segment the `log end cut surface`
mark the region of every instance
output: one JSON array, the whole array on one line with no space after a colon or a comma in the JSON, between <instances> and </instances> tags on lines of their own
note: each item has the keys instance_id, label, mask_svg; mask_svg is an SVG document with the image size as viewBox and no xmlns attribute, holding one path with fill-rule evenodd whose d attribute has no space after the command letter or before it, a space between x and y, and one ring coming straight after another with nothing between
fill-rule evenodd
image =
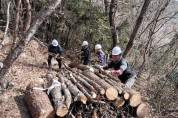
<instances>
[{"instance_id":1,"label":"log end cut surface","mask_svg":"<svg viewBox=\"0 0 178 118\"><path fill-rule=\"evenodd\" d=\"M134 107L138 106L141 102L141 97L140 93L135 93L137 94L133 94L130 99L130 106Z\"/></svg>"},{"instance_id":2,"label":"log end cut surface","mask_svg":"<svg viewBox=\"0 0 178 118\"><path fill-rule=\"evenodd\" d=\"M119 111L125 103L125 100L122 98L118 97L115 102L114 104Z\"/></svg>"},{"instance_id":3,"label":"log end cut surface","mask_svg":"<svg viewBox=\"0 0 178 118\"><path fill-rule=\"evenodd\" d=\"M111 87L107 89L105 95L106 93L106 97L110 100L115 100L118 96L118 91L113 87Z\"/></svg>"},{"instance_id":4,"label":"log end cut surface","mask_svg":"<svg viewBox=\"0 0 178 118\"><path fill-rule=\"evenodd\" d=\"M142 118L148 115L149 111L150 111L149 106L147 103L141 103L138 107L136 113L138 117Z\"/></svg>"},{"instance_id":5,"label":"log end cut surface","mask_svg":"<svg viewBox=\"0 0 178 118\"><path fill-rule=\"evenodd\" d=\"M65 116L68 112L68 108L66 107L67 106L62 104L57 108L56 113L59 117L61 117Z\"/></svg>"},{"instance_id":6,"label":"log end cut surface","mask_svg":"<svg viewBox=\"0 0 178 118\"><path fill-rule=\"evenodd\" d=\"M124 93L124 99L127 100L131 97L130 96L129 93Z\"/></svg>"}]
</instances>

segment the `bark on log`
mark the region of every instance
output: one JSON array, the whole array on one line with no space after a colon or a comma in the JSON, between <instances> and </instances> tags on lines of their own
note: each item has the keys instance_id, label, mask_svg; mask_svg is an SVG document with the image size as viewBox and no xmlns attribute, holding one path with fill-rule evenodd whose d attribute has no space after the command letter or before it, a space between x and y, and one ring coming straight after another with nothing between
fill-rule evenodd
<instances>
[{"instance_id":1,"label":"bark on log","mask_svg":"<svg viewBox=\"0 0 178 118\"><path fill-rule=\"evenodd\" d=\"M67 86L67 87L74 96L75 96L74 101L79 101L83 103L84 104L86 104L87 99L85 95L75 86L72 82L65 77L58 74L57 75L58 78L62 78Z\"/></svg>"},{"instance_id":2,"label":"bark on log","mask_svg":"<svg viewBox=\"0 0 178 118\"><path fill-rule=\"evenodd\" d=\"M32 88L36 85L29 84L27 87L25 94L25 97L24 98L26 102L31 115L34 118L52 118L54 116L55 112L46 93L40 90L36 90Z\"/></svg>"},{"instance_id":3,"label":"bark on log","mask_svg":"<svg viewBox=\"0 0 178 118\"><path fill-rule=\"evenodd\" d=\"M92 100L91 102L95 103L96 104L106 104L106 102L98 100Z\"/></svg>"},{"instance_id":4,"label":"bark on log","mask_svg":"<svg viewBox=\"0 0 178 118\"><path fill-rule=\"evenodd\" d=\"M141 102L141 97L140 93L135 91L132 89L121 83L122 84L120 84L124 92L124 97L126 100L130 100L129 101L130 106L134 107L138 106Z\"/></svg>"},{"instance_id":5,"label":"bark on log","mask_svg":"<svg viewBox=\"0 0 178 118\"><path fill-rule=\"evenodd\" d=\"M66 105L64 103L64 99L62 95L62 93L61 86L56 86L52 89L51 93L53 100L56 112L56 113L59 117L63 117L64 116L68 113L68 109Z\"/></svg>"},{"instance_id":6,"label":"bark on log","mask_svg":"<svg viewBox=\"0 0 178 118\"><path fill-rule=\"evenodd\" d=\"M79 69L83 71L88 70L92 71L93 72L94 72L94 68L92 68L92 67L81 64L80 64L76 67Z\"/></svg>"},{"instance_id":7,"label":"bark on log","mask_svg":"<svg viewBox=\"0 0 178 118\"><path fill-rule=\"evenodd\" d=\"M86 87L84 85L84 89L93 97L91 98L96 98L97 96L97 94L93 91L92 91Z\"/></svg>"},{"instance_id":8,"label":"bark on log","mask_svg":"<svg viewBox=\"0 0 178 118\"><path fill-rule=\"evenodd\" d=\"M77 68L83 71L85 70L89 70L93 72L94 72L94 69L92 67L85 65L74 62L73 62L69 64L69 67L73 68Z\"/></svg>"},{"instance_id":9,"label":"bark on log","mask_svg":"<svg viewBox=\"0 0 178 118\"><path fill-rule=\"evenodd\" d=\"M83 92L86 97L90 100L93 100L94 99L88 92L84 87L85 86L83 86L79 83L77 81L72 74L71 72L70 75L69 73L71 80L76 84L74 85L78 85L77 86L80 90L81 91Z\"/></svg>"},{"instance_id":10,"label":"bark on log","mask_svg":"<svg viewBox=\"0 0 178 118\"><path fill-rule=\"evenodd\" d=\"M69 90L66 86L65 82L64 81L60 76L59 78L60 83L61 81L62 90L64 93L66 100L65 102L68 109L69 109L72 102L72 96Z\"/></svg>"},{"instance_id":11,"label":"bark on log","mask_svg":"<svg viewBox=\"0 0 178 118\"><path fill-rule=\"evenodd\" d=\"M99 84L104 88L106 92L105 93L106 97L110 100L115 100L118 96L118 91L112 86L106 82L102 79L101 79L92 72L90 71L84 71L83 74L92 80Z\"/></svg>"},{"instance_id":12,"label":"bark on log","mask_svg":"<svg viewBox=\"0 0 178 118\"><path fill-rule=\"evenodd\" d=\"M150 111L149 105L146 103L141 103L137 108L136 113L138 117L142 118L148 115Z\"/></svg>"},{"instance_id":13,"label":"bark on log","mask_svg":"<svg viewBox=\"0 0 178 118\"><path fill-rule=\"evenodd\" d=\"M121 94L122 94L122 88L116 85L116 83L111 81L111 79L110 81L108 77L107 79L107 77L102 75L98 72L95 72L96 75L103 79L108 83L117 89L118 93Z\"/></svg>"},{"instance_id":14,"label":"bark on log","mask_svg":"<svg viewBox=\"0 0 178 118\"><path fill-rule=\"evenodd\" d=\"M79 76L75 74L72 74L75 78L78 82L79 81L92 91L95 91L94 87L87 82L87 81L83 79ZM70 70L70 72L71 72L71 71Z\"/></svg>"},{"instance_id":15,"label":"bark on log","mask_svg":"<svg viewBox=\"0 0 178 118\"><path fill-rule=\"evenodd\" d=\"M125 103L125 100L123 98L119 97L118 97L114 103L114 104L119 111Z\"/></svg>"},{"instance_id":16,"label":"bark on log","mask_svg":"<svg viewBox=\"0 0 178 118\"><path fill-rule=\"evenodd\" d=\"M105 90L98 84L92 80L91 80L87 77L83 75L78 73L78 75L88 82L90 83L88 84L90 84L102 95L106 94L105 93Z\"/></svg>"}]
</instances>

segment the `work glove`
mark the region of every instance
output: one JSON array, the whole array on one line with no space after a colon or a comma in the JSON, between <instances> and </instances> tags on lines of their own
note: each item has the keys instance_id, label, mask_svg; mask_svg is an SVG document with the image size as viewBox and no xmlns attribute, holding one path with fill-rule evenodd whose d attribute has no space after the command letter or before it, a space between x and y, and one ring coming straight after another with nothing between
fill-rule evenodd
<instances>
[{"instance_id":1,"label":"work glove","mask_svg":"<svg viewBox=\"0 0 178 118\"><path fill-rule=\"evenodd\" d=\"M108 65L104 65L103 67L102 65L102 69L106 70L108 67Z\"/></svg>"},{"instance_id":2,"label":"work glove","mask_svg":"<svg viewBox=\"0 0 178 118\"><path fill-rule=\"evenodd\" d=\"M121 69L120 70L110 71L110 74L113 75L121 75L123 72Z\"/></svg>"}]
</instances>

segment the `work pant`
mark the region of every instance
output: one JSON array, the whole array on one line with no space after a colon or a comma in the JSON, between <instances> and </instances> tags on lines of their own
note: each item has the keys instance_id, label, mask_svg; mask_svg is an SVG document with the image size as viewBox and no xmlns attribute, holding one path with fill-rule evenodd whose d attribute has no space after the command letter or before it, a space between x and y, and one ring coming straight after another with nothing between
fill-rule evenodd
<instances>
[{"instance_id":1,"label":"work pant","mask_svg":"<svg viewBox=\"0 0 178 118\"><path fill-rule=\"evenodd\" d=\"M90 60L84 60L83 65L87 65L90 66Z\"/></svg>"},{"instance_id":2,"label":"work pant","mask_svg":"<svg viewBox=\"0 0 178 118\"><path fill-rule=\"evenodd\" d=\"M129 87L130 89L132 87L136 80L136 76L134 76L130 78L125 82L125 85Z\"/></svg>"},{"instance_id":3,"label":"work pant","mask_svg":"<svg viewBox=\"0 0 178 118\"><path fill-rule=\"evenodd\" d=\"M50 54L48 57L48 66L51 67L51 63L52 57ZM59 70L61 67L61 59L60 58L56 58L56 61L58 62Z\"/></svg>"}]
</instances>

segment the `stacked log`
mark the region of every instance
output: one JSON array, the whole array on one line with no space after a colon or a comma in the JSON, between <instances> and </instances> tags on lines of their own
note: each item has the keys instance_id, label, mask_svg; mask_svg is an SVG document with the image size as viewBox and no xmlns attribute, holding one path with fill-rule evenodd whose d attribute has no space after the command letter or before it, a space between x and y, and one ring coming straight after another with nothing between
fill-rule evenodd
<instances>
[{"instance_id":1,"label":"stacked log","mask_svg":"<svg viewBox=\"0 0 178 118\"><path fill-rule=\"evenodd\" d=\"M62 91L61 84L60 86L56 86L51 90L51 94L54 105L56 112L56 113L59 117L63 117L64 116L68 113L68 109L64 102L65 102L64 99L64 97L62 95Z\"/></svg>"},{"instance_id":2,"label":"stacked log","mask_svg":"<svg viewBox=\"0 0 178 118\"><path fill-rule=\"evenodd\" d=\"M74 96L74 101L79 101L83 103L84 104L86 104L87 100L87 97L77 88L78 87L74 85L70 80L65 77L64 77L61 75L57 74L58 79L59 78L62 78L70 91L75 97Z\"/></svg>"},{"instance_id":3,"label":"stacked log","mask_svg":"<svg viewBox=\"0 0 178 118\"><path fill-rule=\"evenodd\" d=\"M63 91L66 99L66 102L65 102L68 109L69 109L70 106L72 102L72 96L64 81L64 78L63 80L62 76L57 75L61 84L62 88Z\"/></svg>"},{"instance_id":4,"label":"stacked log","mask_svg":"<svg viewBox=\"0 0 178 118\"><path fill-rule=\"evenodd\" d=\"M108 105L113 104L117 110L122 110L125 108L124 107L128 106L134 109L134 113L139 117L143 117L149 113L149 106L147 103L143 103L141 100L141 96L139 92L137 92L121 83L121 82L117 81L109 76L104 75L96 70L94 72L90 71L90 67L82 65L76 65L74 66L70 66L75 68L75 70L71 68L66 66L65 69L61 69L59 72L63 74L57 74L58 80L60 82L60 86L56 86L52 89L50 93L52 97L52 100L54 104L54 109L53 109L52 105L51 107L46 107L47 109L46 109L42 106L42 112L44 108L46 111L49 109L51 110L45 113L45 117L49 117L53 114L54 116L54 110L55 108L56 114L60 117L65 117L68 113L69 115L67 116L73 116L72 112L71 111L73 108L70 107L77 102L87 105L96 104L93 106L88 106L89 110L93 110L91 116L94 117L98 117L100 116L96 113L99 111L96 110L98 104L103 105ZM42 101L48 99L43 96L47 96L48 95L44 92L39 90L37 95L41 96L42 95L41 99L37 98L36 98L38 103L39 102L38 100ZM55 79L52 75L48 74L48 76L46 76L50 82ZM33 100L35 99L29 96L28 93L26 98L28 102L30 98L31 99ZM35 106L35 112L38 107ZM43 95L41 94L39 95L39 93L43 93ZM80 111L80 117L82 111ZM48 103L49 104L49 99L47 103ZM50 115L46 115L46 114L50 114ZM32 114L34 114L33 111ZM30 107L30 102L29 105ZM34 116L36 115L31 115Z\"/></svg>"},{"instance_id":5,"label":"stacked log","mask_svg":"<svg viewBox=\"0 0 178 118\"><path fill-rule=\"evenodd\" d=\"M107 83L107 82L102 79L101 79L92 72L90 71L83 71L83 75L87 76L89 78L99 84L101 84L101 86L105 89L105 93L106 97L110 100L115 100L116 99L118 95L118 91L111 85Z\"/></svg>"}]
</instances>

